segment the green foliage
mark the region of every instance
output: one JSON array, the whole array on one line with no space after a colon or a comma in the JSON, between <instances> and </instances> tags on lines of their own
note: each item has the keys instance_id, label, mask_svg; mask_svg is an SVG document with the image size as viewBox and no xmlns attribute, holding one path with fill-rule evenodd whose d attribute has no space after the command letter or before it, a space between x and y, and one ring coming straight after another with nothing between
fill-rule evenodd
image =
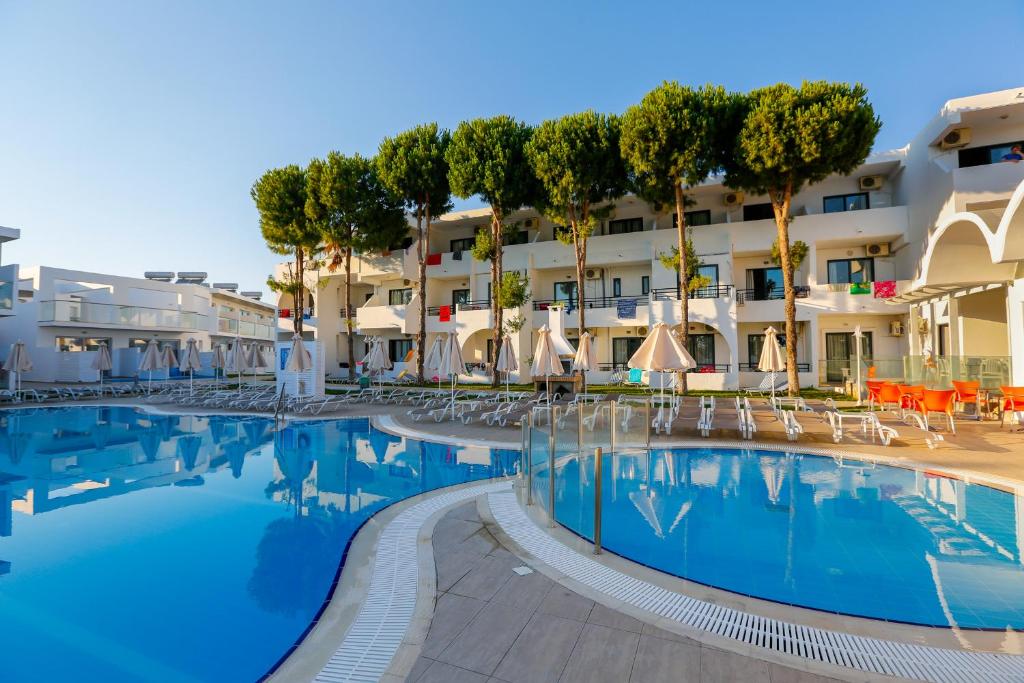
<instances>
[{"instance_id":1,"label":"green foliage","mask_svg":"<svg viewBox=\"0 0 1024 683\"><path fill-rule=\"evenodd\" d=\"M514 335L519 333L525 325L526 320L524 316L520 315L514 315L505 320L502 333L509 336Z\"/></svg>"},{"instance_id":2,"label":"green foliage","mask_svg":"<svg viewBox=\"0 0 1024 683\"><path fill-rule=\"evenodd\" d=\"M299 249L314 252L319 244L320 234L316 227L307 220L305 209L307 191L305 171L295 164L281 168L268 170L253 185L250 193L259 214L261 232L268 245L277 253L294 255Z\"/></svg>"},{"instance_id":3,"label":"green foliage","mask_svg":"<svg viewBox=\"0 0 1024 683\"><path fill-rule=\"evenodd\" d=\"M478 195L499 215L504 215L535 202L537 194L537 184L526 158L525 148L533 130L526 124L505 115L461 122L454 133L446 154L452 191L458 197L465 198Z\"/></svg>"},{"instance_id":4,"label":"green foliage","mask_svg":"<svg viewBox=\"0 0 1024 683\"><path fill-rule=\"evenodd\" d=\"M379 179L383 185L401 200L408 209L419 212L429 204L430 213L435 216L443 214L451 209L451 192L448 177L446 154L451 138L449 131L439 128L435 122L418 126L392 137L384 139L380 144L375 164Z\"/></svg>"},{"instance_id":5,"label":"green foliage","mask_svg":"<svg viewBox=\"0 0 1024 683\"><path fill-rule=\"evenodd\" d=\"M626 169L620 151L620 125L618 117L590 110L543 122L536 130L526 150L534 172L544 190L542 204L546 214L556 220L567 220L572 228L580 232L580 236L593 230L597 216L591 213L594 205L621 197L628 190Z\"/></svg>"},{"instance_id":6,"label":"green foliage","mask_svg":"<svg viewBox=\"0 0 1024 683\"><path fill-rule=\"evenodd\" d=\"M723 117L728 132L722 162L726 172L726 184L730 187L759 194L778 192L785 188L794 195L806 184L818 182L835 173L847 175L852 172L866 160L881 124L867 98L867 91L862 85L821 81L805 82L798 88L782 83L755 90L746 95L733 95L729 110Z\"/></svg>"},{"instance_id":7,"label":"green foliage","mask_svg":"<svg viewBox=\"0 0 1024 683\"><path fill-rule=\"evenodd\" d=\"M531 295L528 287L529 283L528 278L515 271L504 272L500 285L497 289L496 295L498 304L502 309L515 309L524 305L529 299Z\"/></svg>"},{"instance_id":8,"label":"green foliage","mask_svg":"<svg viewBox=\"0 0 1024 683\"><path fill-rule=\"evenodd\" d=\"M692 241L688 234L686 245L686 288L690 293L711 285L710 278L700 275L699 269L703 262L696 254ZM679 269L679 249L674 244L669 252L659 254L658 258L663 267L674 270L678 273Z\"/></svg>"},{"instance_id":9,"label":"green foliage","mask_svg":"<svg viewBox=\"0 0 1024 683\"><path fill-rule=\"evenodd\" d=\"M491 261L495 256L496 252L495 245L495 241L491 232L487 230L479 230L475 236L475 243L470 251L475 260L482 261ZM502 224L502 244L505 244L509 238L516 236L520 229L520 222Z\"/></svg>"},{"instance_id":10,"label":"green foliage","mask_svg":"<svg viewBox=\"0 0 1024 683\"><path fill-rule=\"evenodd\" d=\"M696 89L666 81L645 95L640 103L629 108L622 117L620 146L622 155L628 165L634 191L648 202L658 206L674 205L675 188L681 184L690 187L700 184L715 170L719 162L719 142L721 114L729 98L721 86L706 85Z\"/></svg>"},{"instance_id":11,"label":"green foliage","mask_svg":"<svg viewBox=\"0 0 1024 683\"><path fill-rule=\"evenodd\" d=\"M305 210L308 218L320 231L324 245L332 258L329 270L336 270L339 255L348 250L363 252L384 250L400 241L410 231L403 208L403 200L386 189L379 179L373 161L357 155L348 157L337 152L330 152L325 160L312 160L307 171L308 189Z\"/></svg>"},{"instance_id":12,"label":"green foliage","mask_svg":"<svg viewBox=\"0 0 1024 683\"><path fill-rule=\"evenodd\" d=\"M805 259L809 252L809 248L807 244L801 240L797 240L790 244L789 253L791 263L794 270L798 269ZM771 249L771 261L777 265L781 265L781 258L778 239L773 242Z\"/></svg>"}]
</instances>

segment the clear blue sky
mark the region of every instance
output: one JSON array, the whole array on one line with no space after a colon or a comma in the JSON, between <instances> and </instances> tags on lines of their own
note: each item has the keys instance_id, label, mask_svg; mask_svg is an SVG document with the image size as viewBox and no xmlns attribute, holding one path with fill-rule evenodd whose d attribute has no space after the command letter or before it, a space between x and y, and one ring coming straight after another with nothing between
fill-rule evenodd
<instances>
[{"instance_id":1,"label":"clear blue sky","mask_svg":"<svg viewBox=\"0 0 1024 683\"><path fill-rule=\"evenodd\" d=\"M901 147L948 98L1024 85L1024 4L1017 0L842 3L820 2L666 2L662 3L420 2L12 2L0 0L0 225L22 228L22 239L4 249L3 260L140 276L144 270L207 270L213 278L260 289L277 258L264 248L249 193L250 184L267 168L294 162L301 164L332 149L373 155L381 138L430 119L452 128L462 119L507 112L531 123L586 108L620 112L665 78L695 84L711 81L739 90L776 82L818 78L863 81L884 124L876 149Z\"/></svg>"}]
</instances>

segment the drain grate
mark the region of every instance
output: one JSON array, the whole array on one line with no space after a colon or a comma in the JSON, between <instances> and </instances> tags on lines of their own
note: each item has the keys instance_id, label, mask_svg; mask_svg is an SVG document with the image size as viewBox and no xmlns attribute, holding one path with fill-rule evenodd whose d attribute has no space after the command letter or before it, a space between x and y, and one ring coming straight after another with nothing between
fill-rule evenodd
<instances>
[{"instance_id":1,"label":"drain grate","mask_svg":"<svg viewBox=\"0 0 1024 683\"><path fill-rule=\"evenodd\" d=\"M429 498L401 512L383 530L378 541L369 590L357 616L342 643L315 679L319 683L376 681L383 675L401 644L411 621L415 607L418 579L417 538L421 527L433 514L450 505L485 494L509 490L509 482L468 487Z\"/></svg>"},{"instance_id":2,"label":"drain grate","mask_svg":"<svg viewBox=\"0 0 1024 683\"><path fill-rule=\"evenodd\" d=\"M567 576L611 597L690 627L765 649L871 673L947 683L986 681L1024 681L1024 656L960 651L877 639L804 626L764 617L717 605L668 590L605 566L557 541L529 520L510 491L505 490L488 495L492 513L508 535L525 550L541 561Z\"/></svg>"}]
</instances>

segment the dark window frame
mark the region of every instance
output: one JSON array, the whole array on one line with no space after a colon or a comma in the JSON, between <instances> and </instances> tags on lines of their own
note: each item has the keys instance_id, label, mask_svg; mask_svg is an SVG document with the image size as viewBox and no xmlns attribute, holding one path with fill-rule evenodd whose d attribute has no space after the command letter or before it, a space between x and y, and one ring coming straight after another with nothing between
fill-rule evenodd
<instances>
[{"instance_id":1,"label":"dark window frame","mask_svg":"<svg viewBox=\"0 0 1024 683\"><path fill-rule=\"evenodd\" d=\"M828 259L826 263L826 276L828 284L856 284L874 282L875 278L875 257L865 256L863 257L854 257L838 259ZM852 280L853 269L848 267L853 261L866 262L870 262L870 279L862 279L859 283ZM847 263L847 280L832 280L832 263ZM862 273L865 270L862 263Z\"/></svg>"},{"instance_id":2,"label":"dark window frame","mask_svg":"<svg viewBox=\"0 0 1024 683\"><path fill-rule=\"evenodd\" d=\"M629 234L639 232L643 232L643 217L635 217L633 218L617 219L608 221L608 235Z\"/></svg>"},{"instance_id":3,"label":"dark window frame","mask_svg":"<svg viewBox=\"0 0 1024 683\"><path fill-rule=\"evenodd\" d=\"M412 297L412 287L404 288L388 289L388 305L391 306L408 305ZM399 294L399 301L395 301L395 294Z\"/></svg>"},{"instance_id":4,"label":"dark window frame","mask_svg":"<svg viewBox=\"0 0 1024 683\"><path fill-rule=\"evenodd\" d=\"M450 251L454 253L466 251L470 251L475 244L476 236L468 238L459 238L450 240Z\"/></svg>"},{"instance_id":5,"label":"dark window frame","mask_svg":"<svg viewBox=\"0 0 1024 683\"><path fill-rule=\"evenodd\" d=\"M865 210L870 209L870 192L856 192L854 193L848 193L826 196L822 198L823 213L841 213L854 210ZM862 198L864 202L864 209L850 208L847 201L852 198ZM843 208L841 211L837 210L829 211L828 206L829 200L836 200L843 199Z\"/></svg>"},{"instance_id":6,"label":"dark window frame","mask_svg":"<svg viewBox=\"0 0 1024 683\"><path fill-rule=\"evenodd\" d=\"M650 276L644 274L641 278L641 295L644 296L648 295L650 292Z\"/></svg>"},{"instance_id":7,"label":"dark window frame","mask_svg":"<svg viewBox=\"0 0 1024 683\"><path fill-rule=\"evenodd\" d=\"M958 168L966 168L1003 163L1001 158L997 159L992 158L992 151L1006 148L1008 153L1014 146L1019 145L1024 149L1024 140L1019 140L972 147L966 147L958 150ZM987 157L987 161L982 159Z\"/></svg>"},{"instance_id":8,"label":"dark window frame","mask_svg":"<svg viewBox=\"0 0 1024 683\"><path fill-rule=\"evenodd\" d=\"M566 281L560 281L553 283L553 294L552 301L558 301L573 302L574 304L578 302L578 283L574 280L568 280ZM568 286L570 290L568 297L560 297L558 292L559 286Z\"/></svg>"},{"instance_id":9,"label":"dark window frame","mask_svg":"<svg viewBox=\"0 0 1024 683\"><path fill-rule=\"evenodd\" d=\"M621 291L621 278L617 277L612 279L612 297L618 297L622 296Z\"/></svg>"},{"instance_id":10,"label":"dark window frame","mask_svg":"<svg viewBox=\"0 0 1024 683\"><path fill-rule=\"evenodd\" d=\"M410 339L389 339L388 344L389 356L392 362L403 362L404 358L413 347L413 341ZM403 348L403 351L398 351L399 347Z\"/></svg>"},{"instance_id":11,"label":"dark window frame","mask_svg":"<svg viewBox=\"0 0 1024 683\"><path fill-rule=\"evenodd\" d=\"M701 210L684 211L684 217L687 227L699 227L712 224L711 219L711 209L699 209ZM673 211L672 215L672 228L676 228L678 224L677 215Z\"/></svg>"},{"instance_id":12,"label":"dark window frame","mask_svg":"<svg viewBox=\"0 0 1024 683\"><path fill-rule=\"evenodd\" d=\"M743 221L768 220L774 220L774 210L770 201L766 203L746 204L743 205Z\"/></svg>"},{"instance_id":13,"label":"dark window frame","mask_svg":"<svg viewBox=\"0 0 1024 683\"><path fill-rule=\"evenodd\" d=\"M698 266L697 274L700 275L702 269L709 268L714 268L714 277L712 281L708 286L715 287L719 285L720 281L720 275L719 264L705 264L703 263Z\"/></svg>"},{"instance_id":14,"label":"dark window frame","mask_svg":"<svg viewBox=\"0 0 1024 683\"><path fill-rule=\"evenodd\" d=\"M451 304L453 308L459 304L466 303L471 300L470 295L470 289L453 289L451 295ZM463 296L461 301L457 301L457 295L462 294Z\"/></svg>"}]
</instances>

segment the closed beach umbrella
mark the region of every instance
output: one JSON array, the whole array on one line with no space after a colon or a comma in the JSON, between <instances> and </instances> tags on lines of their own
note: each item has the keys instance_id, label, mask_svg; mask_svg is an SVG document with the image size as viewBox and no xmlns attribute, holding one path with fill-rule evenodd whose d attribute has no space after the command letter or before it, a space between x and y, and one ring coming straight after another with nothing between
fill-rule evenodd
<instances>
[{"instance_id":1,"label":"closed beach umbrella","mask_svg":"<svg viewBox=\"0 0 1024 683\"><path fill-rule=\"evenodd\" d=\"M506 335L503 339L496 365L496 370L505 373L506 383L506 398L509 398L509 389L510 373L518 371L518 363L510 335Z\"/></svg>"},{"instance_id":2,"label":"closed beach umbrella","mask_svg":"<svg viewBox=\"0 0 1024 683\"><path fill-rule=\"evenodd\" d=\"M442 334L436 334L428 353L424 360L424 369L437 373L438 381L438 388L440 389L441 376L439 371L442 359L443 352L442 347Z\"/></svg>"},{"instance_id":3,"label":"closed beach umbrella","mask_svg":"<svg viewBox=\"0 0 1024 683\"><path fill-rule=\"evenodd\" d=\"M201 369L201 360L196 340L193 338L188 338L185 349L182 354L180 369L189 371L190 383L190 394L192 393L193 387L193 374L195 370Z\"/></svg>"},{"instance_id":4,"label":"closed beach umbrella","mask_svg":"<svg viewBox=\"0 0 1024 683\"><path fill-rule=\"evenodd\" d=\"M239 338L237 338L228 353L227 363L227 367L229 371L237 373L239 378L239 394L241 394L242 388L242 377L244 373L249 367L247 353Z\"/></svg>"},{"instance_id":5,"label":"closed beach umbrella","mask_svg":"<svg viewBox=\"0 0 1024 683\"><path fill-rule=\"evenodd\" d=\"M593 340L592 335L588 332L583 332L579 341L579 346L574 357L572 364L572 369L581 372L583 377L584 393L586 390L586 372L594 369L596 364L594 361Z\"/></svg>"},{"instance_id":6,"label":"closed beach umbrella","mask_svg":"<svg viewBox=\"0 0 1024 683\"><path fill-rule=\"evenodd\" d=\"M213 351L213 356L211 361L211 365L215 372L215 377L218 377L218 369L223 375L223 371L226 366L226 356L224 344L215 344Z\"/></svg>"},{"instance_id":7,"label":"closed beach umbrella","mask_svg":"<svg viewBox=\"0 0 1024 683\"><path fill-rule=\"evenodd\" d=\"M174 348L169 344L165 344L161 350L161 359L163 366L169 369L179 367L179 363Z\"/></svg>"},{"instance_id":8,"label":"closed beach umbrella","mask_svg":"<svg viewBox=\"0 0 1024 683\"><path fill-rule=\"evenodd\" d=\"M99 372L100 392L102 395L104 373L112 370L112 360L109 348L105 342L100 342L98 348L97 354L91 363L91 367Z\"/></svg>"},{"instance_id":9,"label":"closed beach umbrella","mask_svg":"<svg viewBox=\"0 0 1024 683\"><path fill-rule=\"evenodd\" d=\"M249 346L247 357L248 362L253 373L253 383L255 386L257 370L263 370L268 367L265 363L265 359L258 345L254 343Z\"/></svg>"},{"instance_id":10,"label":"closed beach umbrella","mask_svg":"<svg viewBox=\"0 0 1024 683\"><path fill-rule=\"evenodd\" d=\"M550 328L545 324L538 331L538 340L535 348L531 370L531 376L545 378L547 385L547 399L550 406L550 375L564 375L564 368L551 336Z\"/></svg>"},{"instance_id":11,"label":"closed beach umbrella","mask_svg":"<svg viewBox=\"0 0 1024 683\"><path fill-rule=\"evenodd\" d=\"M269 370L274 367L274 357L270 347L260 347L261 367Z\"/></svg>"},{"instance_id":12,"label":"closed beach umbrella","mask_svg":"<svg viewBox=\"0 0 1024 683\"><path fill-rule=\"evenodd\" d=\"M628 362L628 367L661 373L670 372L684 372L696 366L694 359L672 334L667 324L659 321L652 329L641 345ZM664 403L664 375L661 374L661 403ZM659 405L659 423L662 418L663 407Z\"/></svg>"},{"instance_id":13,"label":"closed beach umbrella","mask_svg":"<svg viewBox=\"0 0 1024 683\"><path fill-rule=\"evenodd\" d=\"M364 360L364 367L371 376L376 372L382 387L383 381L383 373L393 368L393 364L389 356L385 340L380 337L376 337L372 342L369 354Z\"/></svg>"},{"instance_id":14,"label":"closed beach umbrella","mask_svg":"<svg viewBox=\"0 0 1024 683\"><path fill-rule=\"evenodd\" d=\"M440 374L451 377L451 387L452 395L451 399L452 417L454 420L455 396L455 386L459 375L464 374L468 372L462 356L461 349L456 332L449 333L444 345L441 366L439 370Z\"/></svg>"},{"instance_id":15,"label":"closed beach umbrella","mask_svg":"<svg viewBox=\"0 0 1024 683\"><path fill-rule=\"evenodd\" d=\"M765 330L765 338L758 364L758 369L763 372L769 372L771 380L771 397L774 399L775 394L776 374L785 369L785 361L778 340L778 332L774 327L770 326Z\"/></svg>"},{"instance_id":16,"label":"closed beach umbrella","mask_svg":"<svg viewBox=\"0 0 1024 683\"><path fill-rule=\"evenodd\" d=\"M31 371L33 367L24 342L19 340L12 345L8 356L3 366L5 371L16 373L16 389L21 390L21 379L22 373Z\"/></svg>"},{"instance_id":17,"label":"closed beach umbrella","mask_svg":"<svg viewBox=\"0 0 1024 683\"><path fill-rule=\"evenodd\" d=\"M141 358L139 368L139 372L148 371L149 375L148 392L151 393L152 377L152 371L163 368L162 360L156 340L149 340Z\"/></svg>"},{"instance_id":18,"label":"closed beach umbrella","mask_svg":"<svg viewBox=\"0 0 1024 683\"><path fill-rule=\"evenodd\" d=\"M292 336L292 344L285 369L291 372L303 372L312 368L312 360L310 352L305 348L300 335L296 334Z\"/></svg>"}]
</instances>

